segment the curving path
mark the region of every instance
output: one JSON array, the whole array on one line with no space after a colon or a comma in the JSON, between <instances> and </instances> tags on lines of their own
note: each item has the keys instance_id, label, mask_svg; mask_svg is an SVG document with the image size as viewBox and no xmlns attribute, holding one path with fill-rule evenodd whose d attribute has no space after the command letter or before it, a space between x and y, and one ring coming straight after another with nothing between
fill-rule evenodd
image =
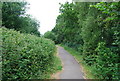
<instances>
[{"instance_id":1,"label":"curving path","mask_svg":"<svg viewBox=\"0 0 120 81\"><path fill-rule=\"evenodd\" d=\"M72 55L71 55L66 51L65 51L63 47L57 46L58 48L58 53L63 64L63 71L59 74L59 78L62 79L84 79L83 76L83 74L81 70L80 66L77 61L76 61Z\"/></svg>"}]
</instances>

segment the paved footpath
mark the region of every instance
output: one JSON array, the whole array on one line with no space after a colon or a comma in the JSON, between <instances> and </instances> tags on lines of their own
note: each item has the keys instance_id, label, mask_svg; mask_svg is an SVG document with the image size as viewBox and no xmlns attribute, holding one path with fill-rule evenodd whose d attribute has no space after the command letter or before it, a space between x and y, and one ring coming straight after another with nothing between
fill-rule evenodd
<instances>
[{"instance_id":1,"label":"paved footpath","mask_svg":"<svg viewBox=\"0 0 120 81\"><path fill-rule=\"evenodd\" d=\"M62 79L84 79L83 76L83 74L80 67L80 63L79 65L78 62L74 59L75 58L71 55L65 50L64 49L63 47L57 46L58 48L58 53L63 64L63 71L59 74L59 78Z\"/></svg>"}]
</instances>

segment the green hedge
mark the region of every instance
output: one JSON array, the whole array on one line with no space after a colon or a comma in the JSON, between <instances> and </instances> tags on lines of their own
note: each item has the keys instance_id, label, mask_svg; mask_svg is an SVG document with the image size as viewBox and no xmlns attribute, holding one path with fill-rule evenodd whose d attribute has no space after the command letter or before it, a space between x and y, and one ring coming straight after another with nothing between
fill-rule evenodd
<instances>
[{"instance_id":1,"label":"green hedge","mask_svg":"<svg viewBox=\"0 0 120 81\"><path fill-rule=\"evenodd\" d=\"M19 32L15 31L11 29L10 30L5 28L0 28L0 32L2 32L2 66L3 64L2 69L3 67L2 71L3 77L2 75L3 80L8 79L44 79L45 74L53 67L54 62L53 62L55 57L53 56L55 56L56 48L54 42L50 40L48 40L44 38L37 37L33 35L27 34L22 34Z\"/></svg>"},{"instance_id":2,"label":"green hedge","mask_svg":"<svg viewBox=\"0 0 120 81\"><path fill-rule=\"evenodd\" d=\"M118 54L115 54L114 51L113 53L111 49L106 47L105 45L107 45L103 42L100 42L98 45L98 46L95 51L97 52L96 59L96 61L94 65L93 64L93 68L95 65L95 70L93 74L99 78L100 79L106 79L115 80L120 79L119 67L118 67L120 63L119 62L119 58Z\"/></svg>"}]
</instances>

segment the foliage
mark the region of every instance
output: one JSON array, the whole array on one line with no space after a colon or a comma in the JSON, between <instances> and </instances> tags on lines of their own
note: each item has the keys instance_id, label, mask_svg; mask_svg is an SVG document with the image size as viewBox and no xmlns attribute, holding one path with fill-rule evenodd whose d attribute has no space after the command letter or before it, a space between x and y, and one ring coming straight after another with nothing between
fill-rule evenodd
<instances>
[{"instance_id":1,"label":"foliage","mask_svg":"<svg viewBox=\"0 0 120 81\"><path fill-rule=\"evenodd\" d=\"M34 18L33 19L32 17L28 15L24 17L21 17L21 22L22 20L21 24L21 28L17 29L21 31L19 32L31 34L33 35L40 36L40 32L38 30L39 26L39 22Z\"/></svg>"},{"instance_id":2,"label":"foliage","mask_svg":"<svg viewBox=\"0 0 120 81\"><path fill-rule=\"evenodd\" d=\"M2 2L0 2L0 27L2 24Z\"/></svg>"},{"instance_id":3,"label":"foliage","mask_svg":"<svg viewBox=\"0 0 120 81\"><path fill-rule=\"evenodd\" d=\"M120 79L118 71L119 67L118 69L118 63L119 65L118 61L119 57L118 59L118 54L113 53L110 48L108 48L106 47L104 42L100 42L102 43L99 43L98 47L96 49L98 55L96 55L96 61L95 65L96 69L94 69L98 72L94 73L95 75L96 76L100 78L101 79Z\"/></svg>"},{"instance_id":4,"label":"foliage","mask_svg":"<svg viewBox=\"0 0 120 81\"><path fill-rule=\"evenodd\" d=\"M56 37L54 33L50 31L47 31L44 35L43 37L50 39L54 41L55 41Z\"/></svg>"},{"instance_id":5,"label":"foliage","mask_svg":"<svg viewBox=\"0 0 120 81\"><path fill-rule=\"evenodd\" d=\"M96 60L97 64L98 63L96 66L97 68L101 68L99 69L97 69L99 75L100 74L101 74L102 71L102 76L100 76L100 78L111 79L120 79L120 75L119 74L120 70L119 68L120 64L118 63L119 61L118 56L119 58L120 48L120 33L119 26L120 26L119 22L120 24L119 20L120 12L119 14L120 10L119 12L120 4L119 6L120 2L105 3L101 2L95 5L92 5L96 8L101 11L102 11L103 14L107 14L109 16L105 17L105 19L101 21L105 23L104 24L105 27L103 28L107 29L108 34L111 35L111 38L109 35L109 37L106 42L106 46L104 43L100 43L96 49L96 50L98 54ZM107 23L112 23L110 24ZM103 73L104 71L104 75ZM98 71L99 70L101 71Z\"/></svg>"},{"instance_id":6,"label":"foliage","mask_svg":"<svg viewBox=\"0 0 120 81\"><path fill-rule=\"evenodd\" d=\"M10 30L5 28L0 28L0 32L2 32L2 52L3 56L2 61L2 70L3 74L2 76L3 80L9 79L10 80L15 79L19 80L28 79L43 79L47 78L45 76L52 68L53 70L55 57L54 55L56 51L56 48L54 42L50 40L48 40L44 38L37 37L33 35L27 34L22 34L19 32L15 31L11 29Z\"/></svg>"},{"instance_id":7,"label":"foliage","mask_svg":"<svg viewBox=\"0 0 120 81\"><path fill-rule=\"evenodd\" d=\"M82 43L82 41L80 37L79 36L79 32L75 32L77 31L79 26L78 27L77 20L78 20L77 16L77 12L74 8L74 4L72 3L65 2L67 3L63 4L65 5L61 4L60 11L61 14L57 17L56 24L55 28L52 30L55 34L56 36L56 43L62 43L67 45L71 47L75 47L75 48L79 47L78 44L81 43ZM75 37L79 39L74 39Z\"/></svg>"},{"instance_id":8,"label":"foliage","mask_svg":"<svg viewBox=\"0 0 120 81\"><path fill-rule=\"evenodd\" d=\"M97 8L97 9L102 11L102 13L105 13L111 15L105 19L108 21L113 20L115 19L118 19L118 15L120 15L119 10L120 4L119 6L120 2L115 2L109 3L99 2L101 3L97 3L96 5L91 5L91 7L93 7Z\"/></svg>"},{"instance_id":9,"label":"foliage","mask_svg":"<svg viewBox=\"0 0 120 81\"><path fill-rule=\"evenodd\" d=\"M6 27L6 28L13 29L17 30L23 33L27 33L32 34L39 36L40 36L40 32L39 34L38 30L39 25L38 21L32 18L28 15L26 15L26 9L29 7L25 7L29 4L26 2L3 2L2 9L2 25Z\"/></svg>"},{"instance_id":10,"label":"foliage","mask_svg":"<svg viewBox=\"0 0 120 81\"><path fill-rule=\"evenodd\" d=\"M14 28L15 29L20 28L19 24L20 24L19 20L20 16L24 15L25 13L25 5L28 3L24 2L3 2L2 9L2 16L3 20L2 18L3 24L2 22L3 26L6 26L8 28Z\"/></svg>"},{"instance_id":11,"label":"foliage","mask_svg":"<svg viewBox=\"0 0 120 81\"><path fill-rule=\"evenodd\" d=\"M117 72L120 72L119 66L117 62L120 60L116 58L120 57L118 55L120 52L120 17L120 8L120 2L108 2L110 3L104 2L84 2L78 3L80 2L68 3L69 2L66 3L61 5L60 10L60 15L57 17L56 24L55 28L51 31L55 33L56 37L56 42L59 43L66 45L75 49L80 52L79 54L83 56L83 59L88 66L94 67L95 72L96 70L95 74L93 73L94 74L96 78L101 79L101 78L106 79L119 79L119 74L118 76ZM103 41L105 44L105 45L102 43ZM104 54L107 54L105 57Z\"/></svg>"},{"instance_id":12,"label":"foliage","mask_svg":"<svg viewBox=\"0 0 120 81\"><path fill-rule=\"evenodd\" d=\"M106 27L110 29L110 32L112 32L112 39L113 39L111 43L111 46L115 47L116 49L117 54L119 51L120 53L120 29L119 31L120 23L120 18L119 20L120 14L120 9L119 11L120 5L119 6L120 2L105 3L101 2L95 5L92 5L99 10L103 11L102 12L102 13L106 13L108 16L101 22L104 22ZM112 24L107 24L110 23Z\"/></svg>"}]
</instances>

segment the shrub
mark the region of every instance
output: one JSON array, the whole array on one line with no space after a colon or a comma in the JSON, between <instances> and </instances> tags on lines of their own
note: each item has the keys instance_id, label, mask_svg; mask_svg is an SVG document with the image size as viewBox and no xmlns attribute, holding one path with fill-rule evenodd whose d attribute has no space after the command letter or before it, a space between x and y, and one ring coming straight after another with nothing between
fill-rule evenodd
<instances>
[{"instance_id":1,"label":"shrub","mask_svg":"<svg viewBox=\"0 0 120 81\"><path fill-rule=\"evenodd\" d=\"M55 41L56 37L54 33L50 31L49 31L45 33L44 36L44 37L52 40Z\"/></svg>"},{"instance_id":2,"label":"shrub","mask_svg":"<svg viewBox=\"0 0 120 81\"><path fill-rule=\"evenodd\" d=\"M118 66L118 59L119 59L117 54L114 53L110 50L111 49L106 47L104 42L100 42L102 43L99 43L98 47L96 49L98 56L97 54L96 58L97 56L96 61L95 67L97 68L95 68L97 77L101 79L119 79L120 77L119 73L117 72L119 72L118 69L119 69Z\"/></svg>"},{"instance_id":3,"label":"shrub","mask_svg":"<svg viewBox=\"0 0 120 81\"><path fill-rule=\"evenodd\" d=\"M47 40L44 38L37 37L33 35L27 34L22 34L19 32L15 31L11 29L9 30L5 28L0 28L0 32L2 32L2 57L3 57L2 61L3 67L2 65L3 77L2 75L3 80L8 79L42 79L46 78L43 76L48 73L46 72L51 69L53 66L54 62L54 56L56 49L54 42L50 40Z\"/></svg>"}]
</instances>

